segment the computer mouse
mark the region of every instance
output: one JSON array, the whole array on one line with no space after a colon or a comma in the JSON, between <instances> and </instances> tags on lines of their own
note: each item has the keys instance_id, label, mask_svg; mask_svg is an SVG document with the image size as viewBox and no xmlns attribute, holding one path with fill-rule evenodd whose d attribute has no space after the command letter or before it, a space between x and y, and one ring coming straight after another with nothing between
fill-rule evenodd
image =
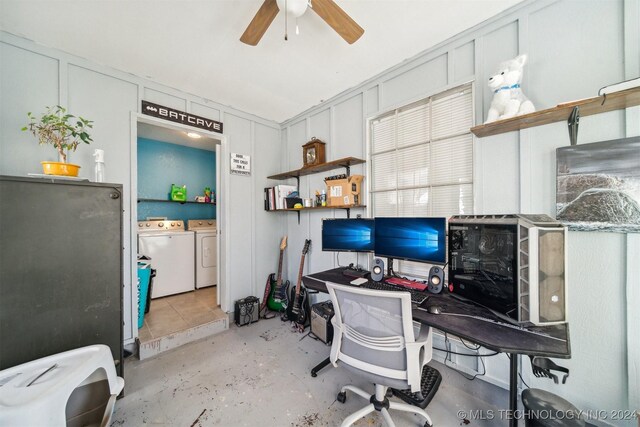
<instances>
[{"instance_id":1,"label":"computer mouse","mask_svg":"<svg viewBox=\"0 0 640 427\"><path fill-rule=\"evenodd\" d=\"M430 305L427 307L427 311L432 314L441 314L442 312L441 307L437 305Z\"/></svg>"}]
</instances>

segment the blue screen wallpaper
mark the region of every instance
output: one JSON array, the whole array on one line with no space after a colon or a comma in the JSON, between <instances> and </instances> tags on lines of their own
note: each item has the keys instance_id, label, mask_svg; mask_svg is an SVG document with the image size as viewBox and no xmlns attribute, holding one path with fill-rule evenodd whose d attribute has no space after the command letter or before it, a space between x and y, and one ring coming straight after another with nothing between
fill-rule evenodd
<instances>
[{"instance_id":1,"label":"blue screen wallpaper","mask_svg":"<svg viewBox=\"0 0 640 427\"><path fill-rule=\"evenodd\" d=\"M400 217L396 218L375 218L375 254L378 256L442 264L446 263L446 218L405 218Z\"/></svg>"},{"instance_id":2,"label":"blue screen wallpaper","mask_svg":"<svg viewBox=\"0 0 640 427\"><path fill-rule=\"evenodd\" d=\"M360 219L329 219L323 220L322 233L322 251L348 251L369 252L374 250L374 219Z\"/></svg>"}]
</instances>

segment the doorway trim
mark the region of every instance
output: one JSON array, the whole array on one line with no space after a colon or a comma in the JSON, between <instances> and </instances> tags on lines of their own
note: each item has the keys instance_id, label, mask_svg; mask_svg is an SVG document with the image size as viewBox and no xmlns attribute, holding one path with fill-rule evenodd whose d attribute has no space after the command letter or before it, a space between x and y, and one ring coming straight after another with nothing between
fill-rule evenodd
<instances>
[{"instance_id":1,"label":"doorway trim","mask_svg":"<svg viewBox=\"0 0 640 427\"><path fill-rule=\"evenodd\" d=\"M197 132L208 138L216 140L216 180L217 184L216 193L216 217L219 248L217 252L218 278L217 292L218 302L224 312L230 312L229 271L228 263L229 243L227 236L227 223L229 216L229 209L227 201L227 195L229 191L229 153L227 136L180 124L171 122L145 115L132 111L130 117L131 122L130 145L130 204L131 222L128 226L130 227L131 269L128 273L131 285L131 320L132 336L135 341L138 335L137 322L138 318L137 299L137 292L133 285L137 283L137 199L138 192L137 183L138 178L137 155L138 123L144 123L159 127L173 130Z\"/></svg>"}]
</instances>

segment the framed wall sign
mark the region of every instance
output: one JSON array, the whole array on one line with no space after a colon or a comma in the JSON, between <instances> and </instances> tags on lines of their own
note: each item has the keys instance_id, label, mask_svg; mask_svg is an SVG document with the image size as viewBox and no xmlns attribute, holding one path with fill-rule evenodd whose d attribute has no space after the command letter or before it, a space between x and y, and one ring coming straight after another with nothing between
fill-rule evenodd
<instances>
[{"instance_id":1,"label":"framed wall sign","mask_svg":"<svg viewBox=\"0 0 640 427\"><path fill-rule=\"evenodd\" d=\"M233 174L249 176L251 169L251 165L250 156L236 153L231 153L230 166L230 173Z\"/></svg>"},{"instance_id":2,"label":"framed wall sign","mask_svg":"<svg viewBox=\"0 0 640 427\"><path fill-rule=\"evenodd\" d=\"M223 131L223 123L210 119L184 112L168 107L142 100L142 113L151 116L182 124L194 127L213 132L222 133Z\"/></svg>"}]
</instances>

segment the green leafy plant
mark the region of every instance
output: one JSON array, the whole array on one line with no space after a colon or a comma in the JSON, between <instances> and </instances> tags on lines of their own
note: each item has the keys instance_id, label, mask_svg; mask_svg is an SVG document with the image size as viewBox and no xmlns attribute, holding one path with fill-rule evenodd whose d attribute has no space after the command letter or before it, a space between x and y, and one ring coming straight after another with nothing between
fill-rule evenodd
<instances>
[{"instance_id":1,"label":"green leafy plant","mask_svg":"<svg viewBox=\"0 0 640 427\"><path fill-rule=\"evenodd\" d=\"M66 151L75 151L78 145L82 142L89 145L92 140L87 130L93 128L93 121L89 120L69 114L64 107L58 105L54 107L47 107L47 111L38 119L30 112L26 113L31 121L26 126L22 128L22 131L29 131L38 139L39 145L52 144L58 152L60 161L66 163L67 157Z\"/></svg>"}]
</instances>

